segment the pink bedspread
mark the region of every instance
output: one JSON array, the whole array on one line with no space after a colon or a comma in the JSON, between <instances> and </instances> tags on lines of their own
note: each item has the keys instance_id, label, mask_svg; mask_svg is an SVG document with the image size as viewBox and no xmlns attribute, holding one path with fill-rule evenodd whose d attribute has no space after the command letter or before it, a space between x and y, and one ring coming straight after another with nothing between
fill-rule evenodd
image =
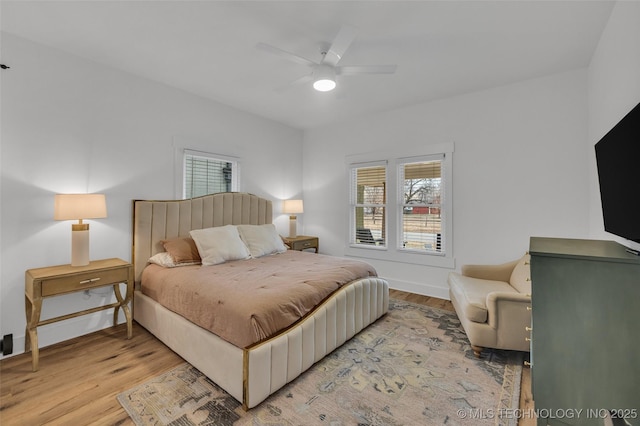
<instances>
[{"instance_id":1,"label":"pink bedspread","mask_svg":"<svg viewBox=\"0 0 640 426\"><path fill-rule=\"evenodd\" d=\"M340 287L358 279L377 275L375 269L365 262L317 254L289 250L285 253L246 260L233 261L213 266L187 266L167 269L151 263L143 270L141 286L144 294L196 324L212 332L238 347L243 348L269 337L299 320Z\"/></svg>"}]
</instances>

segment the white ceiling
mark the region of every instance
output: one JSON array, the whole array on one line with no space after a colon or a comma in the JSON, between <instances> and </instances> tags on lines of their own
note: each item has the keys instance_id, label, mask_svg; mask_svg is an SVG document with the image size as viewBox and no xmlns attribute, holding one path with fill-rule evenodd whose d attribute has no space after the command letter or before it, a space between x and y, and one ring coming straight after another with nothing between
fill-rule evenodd
<instances>
[{"instance_id":1,"label":"white ceiling","mask_svg":"<svg viewBox=\"0 0 640 426\"><path fill-rule=\"evenodd\" d=\"M382 111L587 66L614 4L610 1L236 1L2 1L0 5L2 30L97 62L176 87L297 128L312 128L374 112ZM358 28L358 36L338 65L398 64L395 75L344 76L338 79L338 89L328 93L315 92L310 85L293 87L281 93L275 90L306 74L306 67L257 49L255 44L263 42L311 59L320 60L320 47L331 42L343 24Z\"/></svg>"}]
</instances>

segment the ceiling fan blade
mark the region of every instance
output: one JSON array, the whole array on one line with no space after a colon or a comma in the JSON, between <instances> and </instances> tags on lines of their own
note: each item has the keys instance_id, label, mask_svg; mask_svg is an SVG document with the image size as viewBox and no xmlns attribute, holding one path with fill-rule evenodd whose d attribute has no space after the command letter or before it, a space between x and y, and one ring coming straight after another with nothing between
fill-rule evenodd
<instances>
[{"instance_id":1,"label":"ceiling fan blade","mask_svg":"<svg viewBox=\"0 0 640 426\"><path fill-rule=\"evenodd\" d=\"M317 65L317 63L313 61L303 57L264 43L257 43L256 48L276 55L284 58L291 61L302 65L311 66Z\"/></svg>"},{"instance_id":2,"label":"ceiling fan blade","mask_svg":"<svg viewBox=\"0 0 640 426\"><path fill-rule=\"evenodd\" d=\"M336 66L348 48L355 39L357 34L356 28L345 25L341 27L341 28L329 49L328 50L322 61L323 64L327 64L332 66Z\"/></svg>"},{"instance_id":3,"label":"ceiling fan blade","mask_svg":"<svg viewBox=\"0 0 640 426\"><path fill-rule=\"evenodd\" d=\"M281 93L286 91L296 86L304 84L312 81L313 77L313 74L309 74L295 80L288 84L284 86L279 87L275 89L276 92Z\"/></svg>"},{"instance_id":4,"label":"ceiling fan blade","mask_svg":"<svg viewBox=\"0 0 640 426\"><path fill-rule=\"evenodd\" d=\"M394 65L377 65L375 66L352 66L336 67L335 70L337 75L349 76L353 75L372 74L394 74L398 66Z\"/></svg>"}]
</instances>

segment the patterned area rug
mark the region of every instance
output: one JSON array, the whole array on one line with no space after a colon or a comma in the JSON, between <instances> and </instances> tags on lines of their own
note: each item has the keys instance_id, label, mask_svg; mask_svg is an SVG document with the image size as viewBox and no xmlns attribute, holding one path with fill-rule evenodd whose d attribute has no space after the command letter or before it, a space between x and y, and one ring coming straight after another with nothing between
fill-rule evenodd
<instances>
[{"instance_id":1,"label":"patterned area rug","mask_svg":"<svg viewBox=\"0 0 640 426\"><path fill-rule=\"evenodd\" d=\"M389 313L316 364L312 368L271 396L257 407L245 412L239 403L189 364L185 364L119 395L118 400L137 425L454 425L508 425L516 421L501 413L509 413L518 408L523 353L510 351L486 351L481 359L475 358L455 313L391 299Z\"/></svg>"}]
</instances>

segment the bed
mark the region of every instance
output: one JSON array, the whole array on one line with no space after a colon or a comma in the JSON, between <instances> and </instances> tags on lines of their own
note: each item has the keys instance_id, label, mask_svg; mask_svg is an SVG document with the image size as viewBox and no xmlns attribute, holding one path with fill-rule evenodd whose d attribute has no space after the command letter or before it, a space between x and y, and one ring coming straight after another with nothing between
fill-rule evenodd
<instances>
[{"instance_id":1,"label":"bed","mask_svg":"<svg viewBox=\"0 0 640 426\"><path fill-rule=\"evenodd\" d=\"M255 407L273 393L291 381L388 311L389 299L388 282L376 276L368 276L355 279L320 297L319 303L309 308L302 318L273 333L258 327L255 344L244 341L234 344L157 302L142 291L143 272L150 276L151 267L145 271L152 256L164 256L163 241L186 236L193 230L211 230L220 231L230 225L266 225L272 223L272 201L246 193L221 193L187 200L156 201L134 200L133 205L133 240L132 257L136 287L134 295L134 319L174 351L242 403L245 410ZM287 260L287 256L316 261L315 254L305 253L300 256L288 252L281 255L270 255L247 261L259 260L266 264L271 259ZM196 271L205 268L195 265L183 269ZM242 261L230 261L227 266L240 265ZM287 268L276 266L284 274Z\"/></svg>"}]
</instances>

